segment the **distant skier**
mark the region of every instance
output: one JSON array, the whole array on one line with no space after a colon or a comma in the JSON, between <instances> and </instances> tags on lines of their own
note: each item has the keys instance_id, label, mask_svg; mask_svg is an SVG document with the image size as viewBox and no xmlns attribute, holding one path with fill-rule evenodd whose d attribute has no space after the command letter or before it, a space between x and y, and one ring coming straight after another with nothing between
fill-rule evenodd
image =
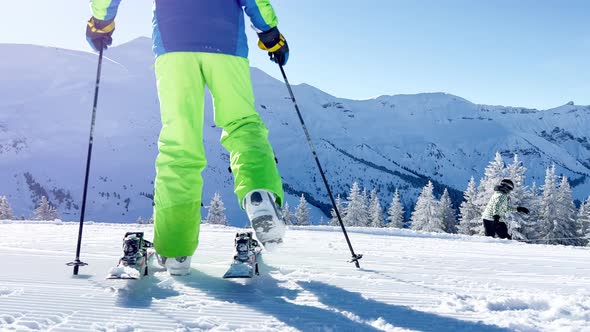
<instances>
[{"instance_id":1,"label":"distant skier","mask_svg":"<svg viewBox=\"0 0 590 332\"><path fill-rule=\"evenodd\" d=\"M274 153L268 140L268 131L255 108L248 57L248 50L244 19L244 10L258 34L260 48L269 52L271 59L281 65L286 65L290 49L277 27L278 22L269 0L178 0L172 1L154 1L153 34L153 49L156 55L155 68L162 124L158 145L159 153L156 162L154 221L154 246L170 274L180 275L189 274L191 257L197 249L201 214L203 180L201 174L206 165L205 150L203 144L204 88L208 87L213 97L215 125L223 129L220 142L230 154L230 165L235 181L235 190L240 206L246 211L258 239L263 245L282 242L285 226L278 211L283 201L282 181L276 166ZM92 15L87 24L86 38L95 50L111 45L115 25L114 20L121 0L91 0Z\"/></svg>"},{"instance_id":2,"label":"distant skier","mask_svg":"<svg viewBox=\"0 0 590 332\"><path fill-rule=\"evenodd\" d=\"M503 221L505 217L506 213L515 211L528 214L529 210L524 207L518 207L514 209L510 207L510 199L509 194L514 190L514 183L509 179L503 179L500 184L495 186L494 192L487 205L482 216L486 236L494 237L497 236L502 239L512 239L508 232L507 224Z\"/></svg>"}]
</instances>

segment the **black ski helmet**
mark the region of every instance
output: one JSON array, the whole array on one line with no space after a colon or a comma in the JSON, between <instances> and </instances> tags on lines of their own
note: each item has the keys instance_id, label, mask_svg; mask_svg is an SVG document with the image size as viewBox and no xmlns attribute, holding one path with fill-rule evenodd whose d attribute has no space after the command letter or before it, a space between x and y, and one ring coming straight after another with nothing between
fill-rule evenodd
<instances>
[{"instance_id":1,"label":"black ski helmet","mask_svg":"<svg viewBox=\"0 0 590 332\"><path fill-rule=\"evenodd\" d=\"M512 180L508 179L504 179L500 182L500 186L504 186L507 189L511 191L514 189L514 184Z\"/></svg>"}]
</instances>

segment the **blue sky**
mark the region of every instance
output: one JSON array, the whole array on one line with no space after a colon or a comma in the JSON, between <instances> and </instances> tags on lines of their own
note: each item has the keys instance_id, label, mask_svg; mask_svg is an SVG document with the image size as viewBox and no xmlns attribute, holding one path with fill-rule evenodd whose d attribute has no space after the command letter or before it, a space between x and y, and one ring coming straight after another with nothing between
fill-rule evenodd
<instances>
[{"instance_id":1,"label":"blue sky","mask_svg":"<svg viewBox=\"0 0 590 332\"><path fill-rule=\"evenodd\" d=\"M286 37L292 50L286 70L292 83L308 83L336 96L354 99L364 99L386 94L433 92L448 92L477 103L544 108L556 107L572 100L579 104L590 105L590 28L587 23L590 12L590 0L404 0L337 1L333 0L274 0L273 4L280 21L279 27ZM66 48L88 50L84 36L85 22L90 16L88 2L84 0L17 0L4 5L4 14L0 24L0 43L20 43L48 45ZM117 20L116 45L140 36L151 36L151 0L123 0ZM279 79L280 72L255 45L255 34L249 31L251 64Z\"/></svg>"}]
</instances>

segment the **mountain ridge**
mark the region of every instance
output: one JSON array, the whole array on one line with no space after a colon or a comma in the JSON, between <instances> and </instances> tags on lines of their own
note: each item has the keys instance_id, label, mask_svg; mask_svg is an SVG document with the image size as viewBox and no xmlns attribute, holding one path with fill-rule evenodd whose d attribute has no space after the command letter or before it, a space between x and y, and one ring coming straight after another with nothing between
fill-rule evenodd
<instances>
[{"instance_id":1,"label":"mountain ridge","mask_svg":"<svg viewBox=\"0 0 590 332\"><path fill-rule=\"evenodd\" d=\"M443 186L450 187L455 205L461 202L461 194L471 176L480 178L487 164L499 150L509 163L512 153L518 153L528 170L528 183L542 184L545 167L556 161L559 171L571 178L576 199L584 199L590 191L590 141L585 129L590 128L590 107L568 103L545 111L520 107L480 105L445 92L384 96L363 100L338 98L307 84L296 84L293 90L334 193L345 195L355 179L362 186L378 189L383 207L389 204L395 188L400 189L407 210L411 207L424 178L432 179L442 191ZM17 215L29 216L41 191L46 192L65 218L73 220L78 213L85 163L96 67L96 54L30 45L0 44L0 48L7 59L0 67L5 74L0 80L0 193L8 196ZM151 46L146 37L106 50L97 112L88 216L96 220L134 221L139 216L147 218L151 215L151 198L157 137L160 125ZM279 161L278 165L289 193L287 200L292 207L297 206L299 193L307 193L308 199L323 210L314 209L313 215L316 221L330 209L329 202L284 83L253 67L252 76L257 108L270 130L270 139ZM220 131L213 122L211 98L207 95L204 137L209 166L205 172L204 205L208 203L216 190L222 194L231 223L238 226L248 224L244 214L234 202L231 174L227 172L228 156L218 143ZM399 177L398 173L416 176L417 182ZM35 61L30 61L28 54L35 54Z\"/></svg>"}]
</instances>

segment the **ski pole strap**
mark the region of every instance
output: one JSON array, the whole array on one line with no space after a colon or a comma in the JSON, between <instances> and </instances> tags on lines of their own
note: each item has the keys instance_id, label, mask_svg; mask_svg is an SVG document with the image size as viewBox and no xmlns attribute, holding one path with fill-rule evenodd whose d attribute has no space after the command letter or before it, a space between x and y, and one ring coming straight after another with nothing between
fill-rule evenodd
<instances>
[{"instance_id":1,"label":"ski pole strap","mask_svg":"<svg viewBox=\"0 0 590 332\"><path fill-rule=\"evenodd\" d=\"M286 44L286 41L283 35L281 33L279 36L279 40L274 46L270 47L266 47L262 41L260 40L258 41L258 45L260 49L267 51L271 53L278 51L278 50Z\"/></svg>"},{"instance_id":2,"label":"ski pole strap","mask_svg":"<svg viewBox=\"0 0 590 332\"><path fill-rule=\"evenodd\" d=\"M114 20L104 27L102 28L98 28L96 27L96 23L94 18L93 18L88 21L88 26L93 33L107 34L111 32L115 29L115 24Z\"/></svg>"}]
</instances>

